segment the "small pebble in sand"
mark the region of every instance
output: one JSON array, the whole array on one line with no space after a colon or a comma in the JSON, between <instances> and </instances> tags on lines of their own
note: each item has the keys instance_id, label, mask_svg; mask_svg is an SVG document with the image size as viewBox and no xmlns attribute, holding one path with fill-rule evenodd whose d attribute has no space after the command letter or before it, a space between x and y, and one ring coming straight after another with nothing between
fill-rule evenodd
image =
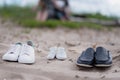
<instances>
[{"instance_id":1,"label":"small pebble in sand","mask_svg":"<svg viewBox=\"0 0 120 80\"><path fill-rule=\"evenodd\" d=\"M80 78L79 75L75 75L75 78Z\"/></svg>"},{"instance_id":2,"label":"small pebble in sand","mask_svg":"<svg viewBox=\"0 0 120 80\"><path fill-rule=\"evenodd\" d=\"M118 71L119 70L114 70L113 73L117 73Z\"/></svg>"},{"instance_id":3,"label":"small pebble in sand","mask_svg":"<svg viewBox=\"0 0 120 80\"><path fill-rule=\"evenodd\" d=\"M120 53L120 51L117 51L117 53Z\"/></svg>"},{"instance_id":4,"label":"small pebble in sand","mask_svg":"<svg viewBox=\"0 0 120 80\"><path fill-rule=\"evenodd\" d=\"M93 48L97 48L96 47L98 43L94 43L96 44L92 45Z\"/></svg>"},{"instance_id":5,"label":"small pebble in sand","mask_svg":"<svg viewBox=\"0 0 120 80\"><path fill-rule=\"evenodd\" d=\"M105 78L105 75L104 75L100 78L103 79Z\"/></svg>"},{"instance_id":6,"label":"small pebble in sand","mask_svg":"<svg viewBox=\"0 0 120 80\"><path fill-rule=\"evenodd\" d=\"M89 78L85 76L84 79L85 79Z\"/></svg>"},{"instance_id":7,"label":"small pebble in sand","mask_svg":"<svg viewBox=\"0 0 120 80\"><path fill-rule=\"evenodd\" d=\"M35 50L39 53L42 52L40 49Z\"/></svg>"},{"instance_id":8,"label":"small pebble in sand","mask_svg":"<svg viewBox=\"0 0 120 80\"><path fill-rule=\"evenodd\" d=\"M5 20L1 20L1 23L4 24L5 22Z\"/></svg>"},{"instance_id":9,"label":"small pebble in sand","mask_svg":"<svg viewBox=\"0 0 120 80\"><path fill-rule=\"evenodd\" d=\"M65 44L69 46L77 46L81 44L80 42L76 41L65 41Z\"/></svg>"},{"instance_id":10,"label":"small pebble in sand","mask_svg":"<svg viewBox=\"0 0 120 80\"><path fill-rule=\"evenodd\" d=\"M109 44L112 46L115 46L115 43L110 42Z\"/></svg>"},{"instance_id":11,"label":"small pebble in sand","mask_svg":"<svg viewBox=\"0 0 120 80\"><path fill-rule=\"evenodd\" d=\"M51 63L49 62L51 61L47 61L47 64Z\"/></svg>"},{"instance_id":12,"label":"small pebble in sand","mask_svg":"<svg viewBox=\"0 0 120 80\"><path fill-rule=\"evenodd\" d=\"M73 62L73 59L69 59L70 62Z\"/></svg>"}]
</instances>

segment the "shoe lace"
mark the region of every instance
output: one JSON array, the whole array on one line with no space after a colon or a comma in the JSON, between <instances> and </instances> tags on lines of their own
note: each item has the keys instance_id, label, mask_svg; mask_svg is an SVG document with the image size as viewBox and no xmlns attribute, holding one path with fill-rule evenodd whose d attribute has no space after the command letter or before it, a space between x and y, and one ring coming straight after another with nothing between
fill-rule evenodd
<instances>
[{"instance_id":1,"label":"shoe lace","mask_svg":"<svg viewBox=\"0 0 120 80\"><path fill-rule=\"evenodd\" d=\"M15 54L13 53L17 51L17 46L16 45L12 45L12 47L10 49L11 53L10 51L10 54Z\"/></svg>"},{"instance_id":2,"label":"shoe lace","mask_svg":"<svg viewBox=\"0 0 120 80\"><path fill-rule=\"evenodd\" d=\"M29 56L30 54L29 55L29 50L27 45L24 45L24 53L23 51L24 55L25 55Z\"/></svg>"}]
</instances>

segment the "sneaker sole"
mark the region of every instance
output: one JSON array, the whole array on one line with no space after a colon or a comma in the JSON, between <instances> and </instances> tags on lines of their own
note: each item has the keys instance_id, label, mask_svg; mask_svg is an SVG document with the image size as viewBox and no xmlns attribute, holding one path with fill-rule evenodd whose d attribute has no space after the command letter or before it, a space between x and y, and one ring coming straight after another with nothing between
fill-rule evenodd
<instances>
[{"instance_id":1,"label":"sneaker sole","mask_svg":"<svg viewBox=\"0 0 120 80\"><path fill-rule=\"evenodd\" d=\"M19 62L18 60L18 63L23 64L34 64L36 62Z\"/></svg>"},{"instance_id":2,"label":"sneaker sole","mask_svg":"<svg viewBox=\"0 0 120 80\"><path fill-rule=\"evenodd\" d=\"M92 68L93 66L85 64L80 64L76 63L77 66L85 67Z\"/></svg>"},{"instance_id":3,"label":"sneaker sole","mask_svg":"<svg viewBox=\"0 0 120 80\"><path fill-rule=\"evenodd\" d=\"M7 61L14 62L18 61L18 59L14 59L2 58L2 60Z\"/></svg>"},{"instance_id":4,"label":"sneaker sole","mask_svg":"<svg viewBox=\"0 0 120 80\"><path fill-rule=\"evenodd\" d=\"M56 59L61 60L63 61L67 59L68 58L57 58L56 56Z\"/></svg>"},{"instance_id":5,"label":"sneaker sole","mask_svg":"<svg viewBox=\"0 0 120 80\"><path fill-rule=\"evenodd\" d=\"M97 67L111 67L113 65L109 64L110 65L103 64L94 65Z\"/></svg>"}]
</instances>

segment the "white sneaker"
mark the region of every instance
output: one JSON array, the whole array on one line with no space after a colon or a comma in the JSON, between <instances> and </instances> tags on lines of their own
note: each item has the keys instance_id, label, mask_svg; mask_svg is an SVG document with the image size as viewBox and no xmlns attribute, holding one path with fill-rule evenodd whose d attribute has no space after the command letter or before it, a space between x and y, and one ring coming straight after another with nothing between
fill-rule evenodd
<instances>
[{"instance_id":1,"label":"white sneaker","mask_svg":"<svg viewBox=\"0 0 120 80\"><path fill-rule=\"evenodd\" d=\"M54 47L50 48L50 51L47 57L47 59L49 59L50 60L55 58L57 50L57 47Z\"/></svg>"},{"instance_id":2,"label":"white sneaker","mask_svg":"<svg viewBox=\"0 0 120 80\"><path fill-rule=\"evenodd\" d=\"M27 44L23 44L23 46L19 57L18 60L19 63L31 64L35 62L35 53L32 42L30 41L28 41Z\"/></svg>"},{"instance_id":3,"label":"white sneaker","mask_svg":"<svg viewBox=\"0 0 120 80\"><path fill-rule=\"evenodd\" d=\"M59 47L57 51L56 58L61 60L65 60L67 57L67 55L65 51L65 48L61 47Z\"/></svg>"},{"instance_id":4,"label":"white sneaker","mask_svg":"<svg viewBox=\"0 0 120 80\"><path fill-rule=\"evenodd\" d=\"M5 55L3 55L2 59L4 60L13 61L17 61L18 59L18 57L20 53L22 47L22 43L17 43L13 45L12 46Z\"/></svg>"}]
</instances>

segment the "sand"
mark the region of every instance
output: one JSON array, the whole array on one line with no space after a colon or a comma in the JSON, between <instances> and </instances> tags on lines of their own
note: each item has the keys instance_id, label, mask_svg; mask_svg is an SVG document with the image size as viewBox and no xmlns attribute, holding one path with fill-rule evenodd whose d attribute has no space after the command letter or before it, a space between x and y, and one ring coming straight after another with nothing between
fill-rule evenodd
<instances>
[{"instance_id":1,"label":"sand","mask_svg":"<svg viewBox=\"0 0 120 80\"><path fill-rule=\"evenodd\" d=\"M17 25L13 25L11 22L6 22L0 21L0 80L120 80L120 28L115 28L117 29L98 31L100 30L87 29L83 29L73 30L62 28L53 29L41 28L43 29L37 28L31 29L29 28L25 28ZM75 64L77 59L80 55L82 51L89 47L96 47L98 46L102 46L111 51L113 59L113 62L112 67L108 68L85 68L79 67ZM11 44L13 44L17 42L21 42L25 43L28 40L32 40L35 46L36 62L32 65L22 64L15 62L8 62L4 61L1 59L2 57L7 51ZM66 50L68 57L65 61L61 61L56 59L50 61L46 59L47 54L48 56L49 48L54 46L61 46L66 48Z\"/></svg>"}]
</instances>

